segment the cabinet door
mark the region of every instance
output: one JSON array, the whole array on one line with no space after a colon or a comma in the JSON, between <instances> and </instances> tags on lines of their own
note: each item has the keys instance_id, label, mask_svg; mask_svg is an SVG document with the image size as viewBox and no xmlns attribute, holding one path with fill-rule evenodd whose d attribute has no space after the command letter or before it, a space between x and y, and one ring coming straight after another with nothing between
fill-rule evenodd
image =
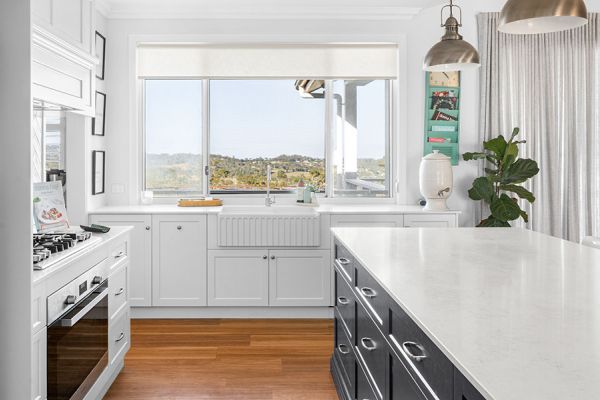
<instances>
[{"instance_id":1,"label":"cabinet door","mask_svg":"<svg viewBox=\"0 0 600 400\"><path fill-rule=\"evenodd\" d=\"M457 218L458 218L456 214L415 214L411 215L404 215L404 226L407 227L457 227L458 225Z\"/></svg>"},{"instance_id":2,"label":"cabinet door","mask_svg":"<svg viewBox=\"0 0 600 400\"><path fill-rule=\"evenodd\" d=\"M328 306L331 302L331 267L329 262L330 254L329 250L270 250L269 255L269 305L274 306Z\"/></svg>"},{"instance_id":3,"label":"cabinet door","mask_svg":"<svg viewBox=\"0 0 600 400\"><path fill-rule=\"evenodd\" d=\"M92 24L94 9L92 0L33 0L31 4L33 20L34 24L53 34L60 39L75 47L84 51L85 53L92 54Z\"/></svg>"},{"instance_id":4,"label":"cabinet door","mask_svg":"<svg viewBox=\"0 0 600 400\"><path fill-rule=\"evenodd\" d=\"M31 387L31 398L34 400L45 400L47 396L47 332L45 327L33 336L32 343Z\"/></svg>"},{"instance_id":5,"label":"cabinet door","mask_svg":"<svg viewBox=\"0 0 600 400\"><path fill-rule=\"evenodd\" d=\"M208 306L268 306L268 270L269 266L267 250L210 250L208 254Z\"/></svg>"},{"instance_id":6,"label":"cabinet door","mask_svg":"<svg viewBox=\"0 0 600 400\"><path fill-rule=\"evenodd\" d=\"M128 252L129 262L129 301L131 306L152 306L152 257L151 246L152 235L151 228L151 216L147 215L91 215L89 220L93 223L110 226L133 226L133 230L130 234L130 240Z\"/></svg>"},{"instance_id":7,"label":"cabinet door","mask_svg":"<svg viewBox=\"0 0 600 400\"><path fill-rule=\"evenodd\" d=\"M153 306L206 306L206 215L197 216L159 215L152 217L152 268Z\"/></svg>"}]
</instances>

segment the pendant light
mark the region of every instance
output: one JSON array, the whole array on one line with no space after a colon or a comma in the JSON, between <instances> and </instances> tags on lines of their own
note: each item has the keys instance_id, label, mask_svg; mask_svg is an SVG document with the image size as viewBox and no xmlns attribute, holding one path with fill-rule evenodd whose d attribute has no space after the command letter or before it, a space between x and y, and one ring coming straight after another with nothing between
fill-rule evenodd
<instances>
[{"instance_id":1,"label":"pendant light","mask_svg":"<svg viewBox=\"0 0 600 400\"><path fill-rule=\"evenodd\" d=\"M476 68L480 66L479 55L477 51L472 45L465 41L458 31L458 28L462 26L462 10L457 6L453 4L453 0L450 0L450 4L441 8L441 26L445 28L445 33L440 42L435 45L430 49L425 58L423 69L427 71L458 71L468 69ZM443 16L445 8L449 8L450 14L444 24L443 22ZM458 19L454 17L454 8L458 9L460 13Z\"/></svg>"},{"instance_id":2,"label":"pendant light","mask_svg":"<svg viewBox=\"0 0 600 400\"><path fill-rule=\"evenodd\" d=\"M502 32L512 34L536 34L556 32L567 30L582 26L588 22L587 17L587 9L584 0L508 0L502 10L498 29Z\"/></svg>"}]
</instances>

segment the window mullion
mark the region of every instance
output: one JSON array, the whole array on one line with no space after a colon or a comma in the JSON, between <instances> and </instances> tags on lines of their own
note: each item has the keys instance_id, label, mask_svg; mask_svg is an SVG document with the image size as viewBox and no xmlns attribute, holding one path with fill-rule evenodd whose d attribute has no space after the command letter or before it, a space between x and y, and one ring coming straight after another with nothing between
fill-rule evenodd
<instances>
[{"instance_id":1,"label":"window mullion","mask_svg":"<svg viewBox=\"0 0 600 400\"><path fill-rule=\"evenodd\" d=\"M210 97L210 79L204 79L202 86L202 112L203 116L202 127L202 154L204 178L203 181L203 191L204 195L209 195L209 189L210 171L209 164L210 156L209 152L210 144L210 103L209 105Z\"/></svg>"}]
</instances>

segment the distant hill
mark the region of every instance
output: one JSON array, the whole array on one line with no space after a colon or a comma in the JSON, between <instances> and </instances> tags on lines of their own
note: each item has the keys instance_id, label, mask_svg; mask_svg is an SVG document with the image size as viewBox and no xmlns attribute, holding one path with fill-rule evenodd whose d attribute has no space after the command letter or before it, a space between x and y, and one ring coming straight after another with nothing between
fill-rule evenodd
<instances>
[{"instance_id":1,"label":"distant hill","mask_svg":"<svg viewBox=\"0 0 600 400\"><path fill-rule=\"evenodd\" d=\"M325 184L325 159L297 155L282 155L272 158L253 158L239 159L234 157L211 154L210 159L210 166L211 176L210 189L216 191L239 190L263 190L266 186L266 173L267 165L271 164L273 172L271 185L274 190L289 190L295 188L301 179L308 184L312 184L319 190L324 190ZM186 191L200 189L203 175L202 166L202 156L198 154L180 153L176 154L147 154L146 161L146 177L148 189L160 189ZM384 160L367 159L359 159L359 176L372 180L383 180L385 176L385 165Z\"/></svg>"}]
</instances>

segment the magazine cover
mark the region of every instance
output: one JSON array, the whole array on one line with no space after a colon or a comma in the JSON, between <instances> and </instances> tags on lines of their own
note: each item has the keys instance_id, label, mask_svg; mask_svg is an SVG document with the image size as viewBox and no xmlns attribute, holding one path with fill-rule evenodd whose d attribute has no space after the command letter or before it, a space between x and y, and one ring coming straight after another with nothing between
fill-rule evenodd
<instances>
[{"instance_id":1,"label":"magazine cover","mask_svg":"<svg viewBox=\"0 0 600 400\"><path fill-rule=\"evenodd\" d=\"M51 182L33 183L33 216L35 223L37 232L41 233L59 230L64 230L69 228L69 223L66 209L61 181L55 181Z\"/></svg>"}]
</instances>

